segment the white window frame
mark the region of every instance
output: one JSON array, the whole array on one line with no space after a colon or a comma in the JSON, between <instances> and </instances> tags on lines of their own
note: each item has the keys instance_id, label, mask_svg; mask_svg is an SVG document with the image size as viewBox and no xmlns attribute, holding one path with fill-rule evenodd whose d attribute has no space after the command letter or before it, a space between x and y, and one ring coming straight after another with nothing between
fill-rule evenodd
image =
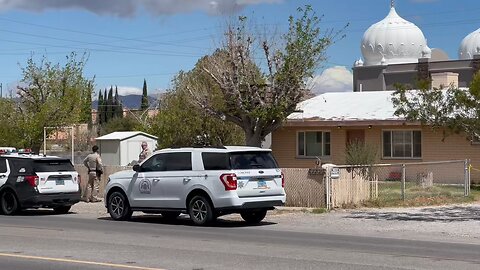
<instances>
[{"instance_id":1,"label":"white window frame","mask_svg":"<svg viewBox=\"0 0 480 270\"><path fill-rule=\"evenodd\" d=\"M382 159L406 159L404 160L412 159L419 160L417 159L422 159L423 155L424 145L424 138L423 133L421 129L386 129L381 131L382 147L381 149L382 153ZM393 146L394 148L393 139L393 132L410 132L411 136L411 156L409 157L397 157L393 156ZM421 149L420 156L418 157L414 157L414 143L413 132L420 132L421 139L420 142ZM384 153L385 141L384 136L384 132L390 132L390 156L385 156Z\"/></svg>"},{"instance_id":2,"label":"white window frame","mask_svg":"<svg viewBox=\"0 0 480 270\"><path fill-rule=\"evenodd\" d=\"M314 158L321 157L330 158L332 153L332 132L329 130L298 130L296 133L295 143L296 147L295 146L296 151L295 154L297 158ZM322 132L322 137L321 152L322 152L320 156L308 156L305 154L306 152L306 143L305 134L304 136L304 155L299 155L299 133L306 133L308 132ZM329 133L330 135L330 140L329 144L330 148L330 155L325 155L325 133Z\"/></svg>"}]
</instances>

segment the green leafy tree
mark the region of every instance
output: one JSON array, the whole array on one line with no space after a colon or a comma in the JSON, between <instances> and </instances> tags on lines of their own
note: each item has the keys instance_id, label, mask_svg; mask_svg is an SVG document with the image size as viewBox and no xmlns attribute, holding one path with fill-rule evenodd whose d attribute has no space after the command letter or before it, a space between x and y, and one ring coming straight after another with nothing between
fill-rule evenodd
<instances>
[{"instance_id":1,"label":"green leafy tree","mask_svg":"<svg viewBox=\"0 0 480 270\"><path fill-rule=\"evenodd\" d=\"M18 138L22 138L23 134L23 118L20 114L20 111L17 104L14 99L0 98L0 145L4 146L19 147L24 147L23 142Z\"/></svg>"},{"instance_id":2,"label":"green leafy tree","mask_svg":"<svg viewBox=\"0 0 480 270\"><path fill-rule=\"evenodd\" d=\"M144 79L142 95L141 105L140 109L143 111L147 109L148 109L149 105L148 95L147 90L147 84L145 79Z\"/></svg>"},{"instance_id":3,"label":"green leafy tree","mask_svg":"<svg viewBox=\"0 0 480 270\"><path fill-rule=\"evenodd\" d=\"M442 130L444 133L444 137L452 133L459 133L464 132L467 136L472 137L480 138L480 72L477 72L473 77L472 81L468 90L451 86L447 89L432 89L430 81L422 81L418 83L416 90L412 90L405 86L397 86L397 90L394 94L392 100L396 109L395 115L404 117L410 121L418 121L423 124L429 126L434 130Z\"/></svg>"},{"instance_id":4,"label":"green leafy tree","mask_svg":"<svg viewBox=\"0 0 480 270\"><path fill-rule=\"evenodd\" d=\"M114 104L113 91L113 87L111 86L108 92L108 94L106 106L106 123L107 123L112 119L114 118Z\"/></svg>"},{"instance_id":5,"label":"green leafy tree","mask_svg":"<svg viewBox=\"0 0 480 270\"><path fill-rule=\"evenodd\" d=\"M104 122L104 116L103 112L104 100L102 93L102 91L99 91L98 97L97 116L97 121L99 125L102 125Z\"/></svg>"},{"instance_id":6,"label":"green leafy tree","mask_svg":"<svg viewBox=\"0 0 480 270\"><path fill-rule=\"evenodd\" d=\"M82 123L87 123L90 128L92 125L92 95L94 90L93 89L93 84L89 83L91 84L88 84L88 87L83 90L82 103L82 108L81 112L80 121Z\"/></svg>"},{"instance_id":7,"label":"green leafy tree","mask_svg":"<svg viewBox=\"0 0 480 270\"><path fill-rule=\"evenodd\" d=\"M102 110L102 114L103 124L104 124L108 121L107 112L108 105L107 102L108 98L107 94L107 90L105 87L104 92L103 99Z\"/></svg>"},{"instance_id":8,"label":"green leafy tree","mask_svg":"<svg viewBox=\"0 0 480 270\"><path fill-rule=\"evenodd\" d=\"M120 100L118 93L118 88L116 85L115 89L114 104L114 116L117 118L123 118L123 106Z\"/></svg>"},{"instance_id":9,"label":"green leafy tree","mask_svg":"<svg viewBox=\"0 0 480 270\"><path fill-rule=\"evenodd\" d=\"M260 39L254 34L247 31L246 22L246 17L240 17L238 25L231 26L226 30L224 45L212 55L201 61L199 68L211 78L219 90L222 102L218 103L214 101L218 96L209 96L211 84L203 81L192 81L189 87L197 106L210 114L239 126L245 134L245 144L252 146L260 146L265 136L280 127L287 116L295 111L298 103L303 100L308 91L305 84L306 79L313 76L314 71L326 60L326 49L342 36L342 30L335 32L333 30L321 31L320 26L321 18L316 15L311 6L297 9L301 17L289 17L289 31L278 40L272 39ZM256 52L254 48L260 48L261 52ZM266 66L266 70L262 71L260 67Z\"/></svg>"},{"instance_id":10,"label":"green leafy tree","mask_svg":"<svg viewBox=\"0 0 480 270\"><path fill-rule=\"evenodd\" d=\"M197 109L192 103L192 97L187 86L192 81L211 80L205 73L198 69L195 69L189 72L181 72L172 80L173 88L162 96L158 115L152 119L152 123L149 132L158 136L158 147L161 148L179 146L208 145L220 146L221 145L236 145L241 144L244 140L243 133L239 127L235 125L212 116L204 111ZM213 90L216 86L212 84Z\"/></svg>"},{"instance_id":11,"label":"green leafy tree","mask_svg":"<svg viewBox=\"0 0 480 270\"><path fill-rule=\"evenodd\" d=\"M133 117L131 116L126 116L128 117L121 118L117 117L109 120L110 121L100 128L100 135L103 135L108 134L112 132L119 131L146 131L144 127Z\"/></svg>"},{"instance_id":12,"label":"green leafy tree","mask_svg":"<svg viewBox=\"0 0 480 270\"><path fill-rule=\"evenodd\" d=\"M23 147L30 147L37 151L39 150L43 139L44 126L57 127L66 126L78 123L82 120L82 110L86 107L78 105L85 101L85 92L91 91L94 84L93 79L88 79L84 76L83 71L87 60L85 55L79 58L75 53L71 53L67 58L64 66L50 62L44 56L38 64L32 57L27 61L27 65L22 69L23 77L20 84L17 88L18 101L14 103L12 110L16 115L8 129L18 131L21 135L17 137L16 145Z\"/></svg>"}]
</instances>

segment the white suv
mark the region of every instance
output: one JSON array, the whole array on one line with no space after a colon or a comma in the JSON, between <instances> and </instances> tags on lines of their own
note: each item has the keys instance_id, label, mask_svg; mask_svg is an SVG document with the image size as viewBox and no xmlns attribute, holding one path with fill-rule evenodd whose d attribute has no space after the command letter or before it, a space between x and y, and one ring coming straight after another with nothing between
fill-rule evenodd
<instances>
[{"instance_id":1,"label":"white suv","mask_svg":"<svg viewBox=\"0 0 480 270\"><path fill-rule=\"evenodd\" d=\"M114 220L124 220L130 218L133 211L142 211L148 213L160 213L166 218L176 218L181 212L188 213L196 225L202 225L207 224L219 216L234 213L240 213L243 219L250 223L258 223L263 220L268 210L272 210L276 206L284 205L286 198L284 187L284 177L272 155L271 150L252 147L240 147L236 146L217 148L178 148L166 149L158 151L142 163L134 166L133 170L123 171L110 175L105 194L105 203L109 213Z\"/></svg>"}]
</instances>

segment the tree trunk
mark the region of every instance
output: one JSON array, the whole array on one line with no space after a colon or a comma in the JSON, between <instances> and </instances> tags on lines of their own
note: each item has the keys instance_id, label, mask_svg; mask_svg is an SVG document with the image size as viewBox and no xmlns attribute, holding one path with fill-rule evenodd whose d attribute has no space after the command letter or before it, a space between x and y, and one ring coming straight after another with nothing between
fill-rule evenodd
<instances>
[{"instance_id":1,"label":"tree trunk","mask_svg":"<svg viewBox=\"0 0 480 270\"><path fill-rule=\"evenodd\" d=\"M41 144L35 143L35 144L31 146L31 150L36 154L39 154L40 150L43 152L43 144ZM45 154L44 152L43 154Z\"/></svg>"},{"instance_id":2,"label":"tree trunk","mask_svg":"<svg viewBox=\"0 0 480 270\"><path fill-rule=\"evenodd\" d=\"M261 147L262 140L261 135L257 132L249 132L245 131L245 141L247 146L260 147Z\"/></svg>"}]
</instances>

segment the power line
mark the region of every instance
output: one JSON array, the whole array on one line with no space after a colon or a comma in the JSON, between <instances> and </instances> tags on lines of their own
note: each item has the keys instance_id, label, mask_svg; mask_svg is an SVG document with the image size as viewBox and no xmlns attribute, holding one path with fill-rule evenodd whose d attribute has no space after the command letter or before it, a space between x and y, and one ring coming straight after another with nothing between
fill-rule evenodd
<instances>
[{"instance_id":1,"label":"power line","mask_svg":"<svg viewBox=\"0 0 480 270\"><path fill-rule=\"evenodd\" d=\"M147 43L154 43L160 45L172 46L176 47L197 48L197 49L201 47L178 44L175 44L167 42L161 42L149 40L145 40L144 38L159 37L173 35L178 35L186 33L196 32L209 29L204 27L192 30L183 31L178 31L174 33L161 34L140 38L127 38L118 36L101 34L89 32L81 31L70 29L61 28L38 24L24 22L3 17L0 17L0 20L12 22L14 23L27 25L59 31L71 33L77 33L85 35L95 36L100 37L114 39L118 41L133 41Z\"/></svg>"},{"instance_id":2,"label":"power line","mask_svg":"<svg viewBox=\"0 0 480 270\"><path fill-rule=\"evenodd\" d=\"M96 42L84 42L82 41L69 39L53 37L49 36L22 32L0 29L1 32L4 32L9 33L32 37L30 36L49 39L77 43L82 43L86 45L94 45L107 47L111 47L119 49L137 50L150 52L151 51L162 53L172 53L176 54L178 52L170 51L165 51L153 49L145 49L126 46L114 45L109 45ZM64 44L63 47L65 46Z\"/></svg>"}]
</instances>

